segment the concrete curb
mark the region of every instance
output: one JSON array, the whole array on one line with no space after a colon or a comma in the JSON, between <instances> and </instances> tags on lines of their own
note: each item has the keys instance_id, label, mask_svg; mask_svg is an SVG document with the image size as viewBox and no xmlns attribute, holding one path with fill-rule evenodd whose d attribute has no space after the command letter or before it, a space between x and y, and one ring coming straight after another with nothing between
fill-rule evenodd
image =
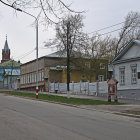
<instances>
[{"instance_id":1,"label":"concrete curb","mask_svg":"<svg viewBox=\"0 0 140 140\"><path fill-rule=\"evenodd\" d=\"M119 112L121 113L117 112L115 113L114 114L126 116L130 117L139 118L140 118L140 115L137 115L125 113Z\"/></svg>"},{"instance_id":2,"label":"concrete curb","mask_svg":"<svg viewBox=\"0 0 140 140\"><path fill-rule=\"evenodd\" d=\"M84 106L86 107L82 107L79 105L80 106L66 103L63 103L54 101L39 99L33 98L21 96L14 95L3 93L2 94L9 96L13 96L21 98L33 100L38 101L51 103L63 105L77 108L88 110L92 111L96 111L100 112L113 114L127 116L127 117L140 118L140 115L129 114L127 113L118 112L114 111L116 112L112 111L107 111L95 109L94 107L94 109Z\"/></svg>"}]
</instances>

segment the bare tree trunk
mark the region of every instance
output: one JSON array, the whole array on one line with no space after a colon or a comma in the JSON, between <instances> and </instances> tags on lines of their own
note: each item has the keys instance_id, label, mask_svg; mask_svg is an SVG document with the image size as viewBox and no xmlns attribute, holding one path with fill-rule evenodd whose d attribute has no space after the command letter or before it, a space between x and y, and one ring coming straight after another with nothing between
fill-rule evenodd
<instances>
[{"instance_id":1,"label":"bare tree trunk","mask_svg":"<svg viewBox=\"0 0 140 140\"><path fill-rule=\"evenodd\" d=\"M69 91L70 75L70 53L69 55L70 51L69 53L70 46L69 39L69 32L70 24L68 21L67 26L67 49L66 47L67 51L67 91Z\"/></svg>"}]
</instances>

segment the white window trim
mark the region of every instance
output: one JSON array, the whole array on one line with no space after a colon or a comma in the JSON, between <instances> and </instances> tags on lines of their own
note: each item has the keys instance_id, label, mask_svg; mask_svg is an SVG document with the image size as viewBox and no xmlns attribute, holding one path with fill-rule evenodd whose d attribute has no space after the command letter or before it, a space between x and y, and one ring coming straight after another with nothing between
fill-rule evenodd
<instances>
[{"instance_id":1,"label":"white window trim","mask_svg":"<svg viewBox=\"0 0 140 140\"><path fill-rule=\"evenodd\" d=\"M119 72L119 77L120 85L125 85L125 67L120 67ZM124 75L122 76L121 77L121 72L124 72ZM121 78L124 77L124 79L122 80ZM121 82L123 81L123 83Z\"/></svg>"},{"instance_id":2,"label":"white window trim","mask_svg":"<svg viewBox=\"0 0 140 140\"><path fill-rule=\"evenodd\" d=\"M137 67L135 66L131 66L131 84L137 84ZM135 77L133 77L133 73L132 72L135 68ZM135 78L135 81L132 80Z\"/></svg>"},{"instance_id":3,"label":"white window trim","mask_svg":"<svg viewBox=\"0 0 140 140\"><path fill-rule=\"evenodd\" d=\"M101 82L104 81L104 75L98 75L98 79ZM101 77L102 77L102 78ZM101 78L101 79L100 78Z\"/></svg>"}]
</instances>

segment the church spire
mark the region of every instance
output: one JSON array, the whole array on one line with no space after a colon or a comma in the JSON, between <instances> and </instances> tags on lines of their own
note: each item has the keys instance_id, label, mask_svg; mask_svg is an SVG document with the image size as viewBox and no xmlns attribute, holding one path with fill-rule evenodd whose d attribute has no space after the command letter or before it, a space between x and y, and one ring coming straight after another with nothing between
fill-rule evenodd
<instances>
[{"instance_id":1,"label":"church spire","mask_svg":"<svg viewBox=\"0 0 140 140\"><path fill-rule=\"evenodd\" d=\"M7 36L6 34L6 39L4 47L4 49L2 49L2 59L1 63L6 62L6 61L10 60L10 50L8 45Z\"/></svg>"},{"instance_id":2,"label":"church spire","mask_svg":"<svg viewBox=\"0 0 140 140\"><path fill-rule=\"evenodd\" d=\"M4 50L7 51L5 50L10 50L8 46L7 37L7 33L6 35L6 39L4 47L3 51Z\"/></svg>"}]
</instances>

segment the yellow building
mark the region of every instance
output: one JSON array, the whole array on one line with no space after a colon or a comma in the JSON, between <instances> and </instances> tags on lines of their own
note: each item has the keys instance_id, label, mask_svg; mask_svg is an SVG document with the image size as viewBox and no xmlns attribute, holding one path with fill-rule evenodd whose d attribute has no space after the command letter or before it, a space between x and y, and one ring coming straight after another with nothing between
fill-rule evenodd
<instances>
[{"instance_id":1,"label":"yellow building","mask_svg":"<svg viewBox=\"0 0 140 140\"><path fill-rule=\"evenodd\" d=\"M73 70L70 72L70 82L80 82L81 81L86 82L90 80L88 75L84 73L79 70L75 70L77 69ZM66 83L67 81L67 69L63 69L62 72L62 83ZM96 81L96 77L94 74L94 78L93 76L91 81L92 82Z\"/></svg>"},{"instance_id":2,"label":"yellow building","mask_svg":"<svg viewBox=\"0 0 140 140\"><path fill-rule=\"evenodd\" d=\"M66 58L66 54L67 53L58 51L49 55L39 58L39 78L38 76L39 81L38 82L39 86L39 90L44 91L48 91L49 89L49 83L57 82L62 83L66 83L67 81L67 75ZM83 60L78 58L73 58L73 60L71 60L70 67L71 68L70 73L70 82L78 82L82 81L84 82L88 81L93 82L97 80L103 81L106 80L106 71L107 73L106 64L104 63L99 63L100 62L99 60L97 65L96 65L95 69L91 68L93 67L93 65L88 58ZM21 65L20 85L20 89L25 90L35 90L36 84L36 60L32 60L34 61L31 61ZM81 65L79 65L75 64L77 63Z\"/></svg>"}]
</instances>

